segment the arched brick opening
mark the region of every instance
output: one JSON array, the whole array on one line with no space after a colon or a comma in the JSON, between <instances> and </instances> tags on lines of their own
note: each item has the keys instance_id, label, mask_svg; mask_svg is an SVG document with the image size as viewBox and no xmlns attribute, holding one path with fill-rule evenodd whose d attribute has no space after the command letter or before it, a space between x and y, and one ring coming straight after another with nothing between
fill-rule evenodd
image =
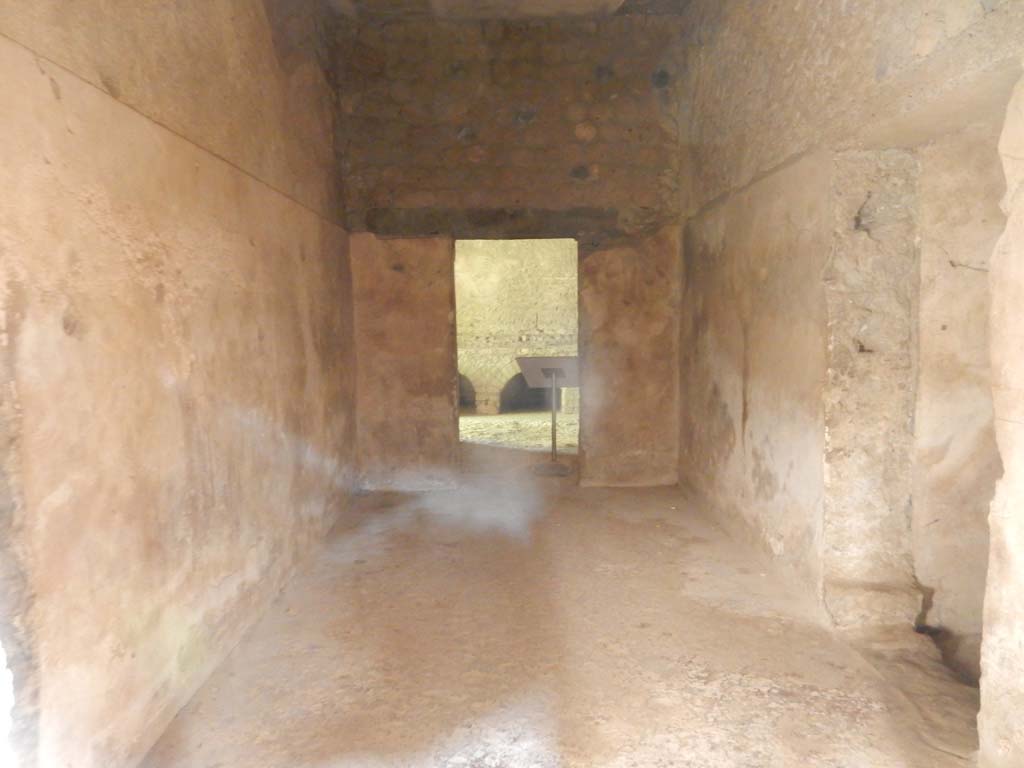
<instances>
[{"instance_id":1,"label":"arched brick opening","mask_svg":"<svg viewBox=\"0 0 1024 768\"><path fill-rule=\"evenodd\" d=\"M499 413L525 412L551 409L550 393L547 389L530 388L522 374L518 373L509 379L501 390ZM556 395L556 406L560 408L561 394L559 391Z\"/></svg>"},{"instance_id":2,"label":"arched brick opening","mask_svg":"<svg viewBox=\"0 0 1024 768\"><path fill-rule=\"evenodd\" d=\"M476 390L471 380L463 374L459 372L458 377L458 402L460 410L473 410L476 406Z\"/></svg>"}]
</instances>

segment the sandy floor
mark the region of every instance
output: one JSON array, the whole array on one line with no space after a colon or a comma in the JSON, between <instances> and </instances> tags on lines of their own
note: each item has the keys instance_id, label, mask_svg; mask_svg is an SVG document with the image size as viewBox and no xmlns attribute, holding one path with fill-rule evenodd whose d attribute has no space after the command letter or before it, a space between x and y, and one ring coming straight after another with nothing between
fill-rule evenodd
<instances>
[{"instance_id":1,"label":"sandy floor","mask_svg":"<svg viewBox=\"0 0 1024 768\"><path fill-rule=\"evenodd\" d=\"M459 423L460 438L463 442L535 451L550 451L550 412L534 413L516 413L496 415L461 415ZM560 453L575 454L578 448L579 414L558 414L558 448Z\"/></svg>"},{"instance_id":2,"label":"sandy floor","mask_svg":"<svg viewBox=\"0 0 1024 768\"><path fill-rule=\"evenodd\" d=\"M816 610L758 554L730 540L676 490L577 489L571 481L536 477L522 469L537 457L489 449L468 449L466 484L458 491L415 496L369 496L334 531L323 554L295 582L176 720L152 754L147 768L430 768L440 766L475 768L720 768L942 768L966 763L922 741L917 710L881 673L825 628ZM953 703L947 715L969 724L972 712Z\"/></svg>"}]
</instances>

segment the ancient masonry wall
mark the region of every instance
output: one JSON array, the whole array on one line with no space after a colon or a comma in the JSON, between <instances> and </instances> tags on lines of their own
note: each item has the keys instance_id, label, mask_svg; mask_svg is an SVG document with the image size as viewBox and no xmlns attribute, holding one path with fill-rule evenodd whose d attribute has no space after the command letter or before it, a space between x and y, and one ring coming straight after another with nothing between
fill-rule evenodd
<instances>
[{"instance_id":1,"label":"ancient masonry wall","mask_svg":"<svg viewBox=\"0 0 1024 768\"><path fill-rule=\"evenodd\" d=\"M1024 314L1020 311L1024 298L1024 80L1020 81L1010 106L999 146L1008 188L1002 204L1009 222L992 259L990 272L992 357L996 433L1004 468L990 516L992 536L985 608L985 620L982 659L982 707L979 723L981 742L980 765L984 768L1009 768L1024 762L1024 721L1020 716L1024 703L1024 620L1020 607L1024 601L1024 354Z\"/></svg>"},{"instance_id":2,"label":"ancient masonry wall","mask_svg":"<svg viewBox=\"0 0 1024 768\"><path fill-rule=\"evenodd\" d=\"M965 677L976 681L980 676L980 647L989 543L988 516L997 481L1003 470L995 435L991 378L989 326L989 262L1007 222L999 204L1007 188L996 144L1006 110L999 109L989 120L932 142L919 151L920 253L919 356L914 438L913 549L915 575L926 596L926 610L920 621L936 630L948 658Z\"/></svg>"},{"instance_id":3,"label":"ancient masonry wall","mask_svg":"<svg viewBox=\"0 0 1024 768\"><path fill-rule=\"evenodd\" d=\"M495 22L404 22L340 25L335 40L340 98L337 143L348 229L390 238L450 237L456 239L573 238L580 248L580 350L583 369L581 467L590 484L672 483L676 477L677 330L673 320L678 298L679 252L678 222L680 165L677 100L680 28L677 19L632 16L593 21ZM423 434L449 435L449 416L433 406L450 392L439 379L414 398L435 419ZM640 405L638 392L619 385L632 378L632 366L650 361L642 388L653 395ZM656 306L648 313L638 303L648 299ZM387 428L397 434L402 428L397 420ZM431 356L425 348L409 352Z\"/></svg>"},{"instance_id":4,"label":"ancient masonry wall","mask_svg":"<svg viewBox=\"0 0 1024 768\"><path fill-rule=\"evenodd\" d=\"M682 192L684 211L695 212L719 196L731 193L814 147L878 149L915 146L970 125L997 100L1005 108L1007 95L1017 81L1024 38L1024 5L1017 0L950 0L940 3L929 0L864 0L855 6L841 0L812 0L798 9L754 0L688 3L680 28L685 35L679 57L679 131L684 144ZM765 55L749 55L754 42Z\"/></svg>"},{"instance_id":5,"label":"ancient masonry wall","mask_svg":"<svg viewBox=\"0 0 1024 768\"><path fill-rule=\"evenodd\" d=\"M346 233L335 221L330 86L311 54L288 51L259 1L181 2L155 9L43 0L0 7L0 259L0 370L4 376L0 572L0 634L16 680L15 740L23 766L76 765L84 768L134 765L336 519L351 489L354 452L352 321Z\"/></svg>"},{"instance_id":6,"label":"ancient masonry wall","mask_svg":"<svg viewBox=\"0 0 1024 768\"><path fill-rule=\"evenodd\" d=\"M918 296L918 162L912 153L898 150L842 152L835 156L830 202L833 237L827 265L822 273L827 313L827 367L824 392L825 424L823 538L823 596L825 606L839 627L860 627L875 624L914 626L922 601L915 583L910 545L914 407L917 364L915 325Z\"/></svg>"},{"instance_id":7,"label":"ancient masonry wall","mask_svg":"<svg viewBox=\"0 0 1024 768\"><path fill-rule=\"evenodd\" d=\"M493 220L498 226L515 226L511 211L524 226L521 236L547 237L554 211L573 211L578 219L594 226L636 231L672 215L678 204L679 155L673 94L676 82L677 25L666 18L650 19L637 16L586 22L395 23L341 27L338 38L338 75L341 93L338 145L343 171L344 206L351 231L389 229L411 234L431 234L423 228L447 227L441 231L460 236ZM532 221L526 211L539 212Z\"/></svg>"},{"instance_id":8,"label":"ancient masonry wall","mask_svg":"<svg viewBox=\"0 0 1024 768\"><path fill-rule=\"evenodd\" d=\"M369 233L358 233L350 238L355 307L355 338L358 363L357 379L358 461L360 486L367 489L420 490L454 485L457 459L458 420L455 323L454 244L450 238L381 238Z\"/></svg>"},{"instance_id":9,"label":"ancient masonry wall","mask_svg":"<svg viewBox=\"0 0 1024 768\"><path fill-rule=\"evenodd\" d=\"M646 238L595 248L585 246L581 253L580 276L580 482L584 485L617 486L675 485L678 480L679 327L681 229L673 224Z\"/></svg>"},{"instance_id":10,"label":"ancient masonry wall","mask_svg":"<svg viewBox=\"0 0 1024 768\"><path fill-rule=\"evenodd\" d=\"M799 572L815 590L820 589L821 573L823 478L821 464L824 447L823 398L826 363L826 306L821 276L830 246L829 190L833 171L827 154L808 157L709 208L688 223L685 237L680 349L680 480L710 502L732 528L753 537Z\"/></svg>"},{"instance_id":11,"label":"ancient masonry wall","mask_svg":"<svg viewBox=\"0 0 1024 768\"><path fill-rule=\"evenodd\" d=\"M809 552L811 565L801 568L839 623L852 626L922 620L956 637L951 652L966 673L976 667L985 556L985 509L1000 465L991 440L991 394L986 381L985 292L972 277L984 279L985 251L1003 225L992 208L998 184L991 129L983 126L1002 114L1020 72L1024 41L1024 5L1011 0L989 3L867 0L855 9L834 0L811 2L796 15L782 6L745 0L692 4L685 10L678 125L684 147L679 207L689 219L682 319L681 474L786 561L800 563ZM730 463L745 432L735 425L736 354L747 330L700 307L714 307L722 290L740 296L773 279L770 271L745 273L740 265L757 258L759 246L731 232L726 240L738 253L716 264L701 253L715 238L715 218L747 199L745 219L765 232L814 229L814 217L776 201L751 196L821 153L831 153L835 176L822 281L827 306L827 368L821 370L827 452L823 456L824 493L818 527L811 520L802 539L793 535L802 511L775 517L758 513ZM686 417L693 386L705 407L724 401L717 435ZM795 426L804 423L784 397L765 402L774 424ZM955 187L957 211L975 211L971 222L949 217L945 197ZM777 488L794 493L785 465L775 461ZM800 494L810 501L821 482L804 477ZM951 260L979 268L971 277L949 266ZM691 370L697 358L712 365L704 374ZM751 40L771 56L750 57ZM871 278L867 264L875 265L888 282ZM800 193L791 188L779 192L796 203ZM943 407L953 395L964 410ZM955 290L957 301L943 302Z\"/></svg>"}]
</instances>

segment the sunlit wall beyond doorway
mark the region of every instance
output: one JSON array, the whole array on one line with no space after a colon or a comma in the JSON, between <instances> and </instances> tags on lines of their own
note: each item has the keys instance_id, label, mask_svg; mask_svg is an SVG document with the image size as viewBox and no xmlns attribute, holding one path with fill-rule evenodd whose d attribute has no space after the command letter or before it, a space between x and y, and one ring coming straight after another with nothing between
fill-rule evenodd
<instances>
[{"instance_id":1,"label":"sunlit wall beyond doorway","mask_svg":"<svg viewBox=\"0 0 1024 768\"><path fill-rule=\"evenodd\" d=\"M462 441L541 451L550 448L550 392L526 388L516 361L516 356L578 354L578 243L572 239L547 239L543 240L461 240L456 243L455 268L458 358L460 389L460 437ZM559 399L559 448L568 453L578 450L578 390L564 390Z\"/></svg>"}]
</instances>

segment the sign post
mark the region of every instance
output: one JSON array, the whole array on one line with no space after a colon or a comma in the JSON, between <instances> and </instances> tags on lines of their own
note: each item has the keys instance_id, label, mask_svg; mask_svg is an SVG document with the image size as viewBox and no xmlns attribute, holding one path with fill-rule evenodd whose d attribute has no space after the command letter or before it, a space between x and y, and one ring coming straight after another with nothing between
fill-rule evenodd
<instances>
[{"instance_id":1,"label":"sign post","mask_svg":"<svg viewBox=\"0 0 1024 768\"><path fill-rule=\"evenodd\" d=\"M536 466L534 470L541 474L564 476L571 472L570 467L559 463L557 456L557 415L558 393L561 388L579 387L578 357L517 357L517 361L528 386L532 388L549 388L551 405L551 441L550 464Z\"/></svg>"}]
</instances>

